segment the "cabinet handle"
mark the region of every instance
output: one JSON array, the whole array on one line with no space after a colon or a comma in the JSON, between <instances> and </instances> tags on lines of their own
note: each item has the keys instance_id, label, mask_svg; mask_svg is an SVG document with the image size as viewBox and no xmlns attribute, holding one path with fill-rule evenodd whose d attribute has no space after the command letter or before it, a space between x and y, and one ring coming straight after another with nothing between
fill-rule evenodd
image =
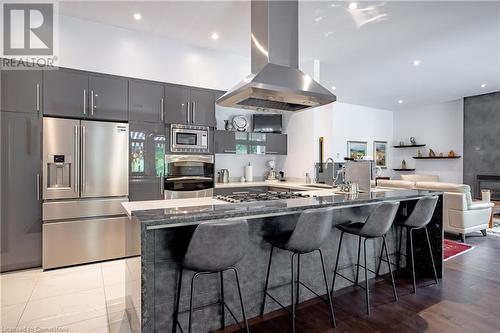
<instances>
[{"instance_id":1,"label":"cabinet handle","mask_svg":"<svg viewBox=\"0 0 500 333\"><path fill-rule=\"evenodd\" d=\"M36 86L36 110L39 111L40 111L40 84L37 83Z\"/></svg>"},{"instance_id":2,"label":"cabinet handle","mask_svg":"<svg viewBox=\"0 0 500 333\"><path fill-rule=\"evenodd\" d=\"M87 93L86 89L83 89L83 114L86 115L87 101Z\"/></svg>"},{"instance_id":3,"label":"cabinet handle","mask_svg":"<svg viewBox=\"0 0 500 333\"><path fill-rule=\"evenodd\" d=\"M90 112L93 117L94 111L94 92L92 89L90 93L91 95L91 107L90 105L91 109Z\"/></svg>"},{"instance_id":4,"label":"cabinet handle","mask_svg":"<svg viewBox=\"0 0 500 333\"><path fill-rule=\"evenodd\" d=\"M36 177L36 200L39 201L40 201L40 174L37 174Z\"/></svg>"},{"instance_id":5,"label":"cabinet handle","mask_svg":"<svg viewBox=\"0 0 500 333\"><path fill-rule=\"evenodd\" d=\"M196 102L192 102L192 123L195 123L196 106Z\"/></svg>"},{"instance_id":6,"label":"cabinet handle","mask_svg":"<svg viewBox=\"0 0 500 333\"><path fill-rule=\"evenodd\" d=\"M236 153L236 150L224 150L225 153Z\"/></svg>"},{"instance_id":7,"label":"cabinet handle","mask_svg":"<svg viewBox=\"0 0 500 333\"><path fill-rule=\"evenodd\" d=\"M274 151L267 151L266 154L278 154L278 152Z\"/></svg>"},{"instance_id":8,"label":"cabinet handle","mask_svg":"<svg viewBox=\"0 0 500 333\"><path fill-rule=\"evenodd\" d=\"M159 186L160 192L160 196L163 196L163 177L160 177L159 180Z\"/></svg>"},{"instance_id":9,"label":"cabinet handle","mask_svg":"<svg viewBox=\"0 0 500 333\"><path fill-rule=\"evenodd\" d=\"M160 111L160 118L163 123L164 120L164 98L161 98Z\"/></svg>"},{"instance_id":10,"label":"cabinet handle","mask_svg":"<svg viewBox=\"0 0 500 333\"><path fill-rule=\"evenodd\" d=\"M187 113L187 122L189 125L190 121L190 103L188 102L186 103Z\"/></svg>"}]
</instances>

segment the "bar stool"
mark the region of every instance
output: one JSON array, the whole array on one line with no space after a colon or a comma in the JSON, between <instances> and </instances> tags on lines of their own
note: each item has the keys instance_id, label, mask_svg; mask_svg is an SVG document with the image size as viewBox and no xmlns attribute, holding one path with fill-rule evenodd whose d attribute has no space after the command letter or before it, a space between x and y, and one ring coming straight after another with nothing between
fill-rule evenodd
<instances>
[{"instance_id":1,"label":"bar stool","mask_svg":"<svg viewBox=\"0 0 500 333\"><path fill-rule=\"evenodd\" d=\"M336 326L332 300L329 290L323 256L322 252L320 248L322 244L331 232L333 219L333 207L314 209L303 211L300 215L297 223L293 231L288 233L266 238L271 245L270 255L267 270L263 301L261 309L261 316L263 316L265 307L266 295L291 314L291 324L292 332L295 332L295 314L296 306L299 302L299 286L302 286L318 297L322 297L301 281L300 280L300 259L302 255L317 251L320 256L327 299L331 314L332 326ZM275 247L292 253L291 260L291 297L292 311L291 312L267 291L284 285L269 287L269 279L273 253ZM294 259L297 255L297 278L294 286ZM294 297L294 290L296 287L296 294Z\"/></svg>"},{"instance_id":2,"label":"bar stool","mask_svg":"<svg viewBox=\"0 0 500 333\"><path fill-rule=\"evenodd\" d=\"M383 244L382 250L385 250L388 262L389 258L387 247L386 235L393 223L399 206L399 202L385 202L378 205L368 218L365 223L359 222L344 224L337 226L341 233L336 261L335 266L331 292L333 293L336 277L338 275L365 290L366 304L366 312L370 316L370 307L368 271L378 275L378 274L368 268L366 248L366 244L369 239L383 238ZM341 248L344 233L359 236L356 269L356 279L353 281L338 272L338 267ZM359 267L363 267L365 271L365 286L358 285L359 272ZM398 299L393 274L390 264L388 263L394 297L396 302ZM360 257L361 241L364 237L364 266L360 265ZM345 267L345 269L350 267Z\"/></svg>"},{"instance_id":3,"label":"bar stool","mask_svg":"<svg viewBox=\"0 0 500 333\"><path fill-rule=\"evenodd\" d=\"M406 255L401 253L402 237L403 229L406 229L409 234L411 259L412 269L411 267L413 282L413 291L416 295L416 279L414 259L414 251L415 253L413 238L413 232L417 230L424 229L425 231L428 248L434 274L435 283L438 284L438 279L430 241L428 233L427 226L430 222L434 213L438 200L438 196L427 196L418 200L418 201L409 217L405 220L401 221L395 221L395 226L400 227L398 247L397 267L399 268L400 264L400 255ZM379 266L380 268L380 261Z\"/></svg>"},{"instance_id":4,"label":"bar stool","mask_svg":"<svg viewBox=\"0 0 500 333\"><path fill-rule=\"evenodd\" d=\"M224 301L224 295L223 272L229 270L234 271L242 313L246 331L249 332L239 281L238 273L234 265L240 261L244 256L248 243L248 225L246 220L222 220L218 221L204 222L198 225L193 234L181 264L177 289L176 302L174 312L174 323L173 332L176 332L177 325L182 332L182 328L178 320L182 278L184 270L196 271L191 280L188 332L192 332L192 319L193 305L194 283L196 278L201 275L213 274L220 273L221 300L215 304L220 304L222 314L221 321L222 329L225 325L224 308L226 308L237 324L243 329L239 322L231 310Z\"/></svg>"}]
</instances>

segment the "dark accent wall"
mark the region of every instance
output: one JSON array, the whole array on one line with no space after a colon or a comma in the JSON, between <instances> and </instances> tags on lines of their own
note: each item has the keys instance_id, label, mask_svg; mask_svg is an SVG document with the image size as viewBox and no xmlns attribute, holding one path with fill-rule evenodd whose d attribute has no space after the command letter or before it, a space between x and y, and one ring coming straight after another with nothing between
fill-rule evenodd
<instances>
[{"instance_id":1,"label":"dark accent wall","mask_svg":"<svg viewBox=\"0 0 500 333\"><path fill-rule=\"evenodd\" d=\"M476 177L478 174L485 175L500 175L500 92L493 93L469 97L464 98L464 157L463 176L464 182L472 187L473 195L478 195L478 191Z\"/></svg>"}]
</instances>

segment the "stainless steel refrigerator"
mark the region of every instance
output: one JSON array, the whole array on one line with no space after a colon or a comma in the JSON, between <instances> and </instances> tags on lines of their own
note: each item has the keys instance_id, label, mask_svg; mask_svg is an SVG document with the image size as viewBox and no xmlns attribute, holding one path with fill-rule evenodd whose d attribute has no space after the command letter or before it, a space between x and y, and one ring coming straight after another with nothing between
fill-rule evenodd
<instances>
[{"instance_id":1,"label":"stainless steel refrigerator","mask_svg":"<svg viewBox=\"0 0 500 333\"><path fill-rule=\"evenodd\" d=\"M47 269L123 257L138 254L138 248L125 251L125 234L130 222L120 203L128 200L128 124L43 117L43 197L42 214L43 218L42 243L42 268Z\"/></svg>"}]
</instances>

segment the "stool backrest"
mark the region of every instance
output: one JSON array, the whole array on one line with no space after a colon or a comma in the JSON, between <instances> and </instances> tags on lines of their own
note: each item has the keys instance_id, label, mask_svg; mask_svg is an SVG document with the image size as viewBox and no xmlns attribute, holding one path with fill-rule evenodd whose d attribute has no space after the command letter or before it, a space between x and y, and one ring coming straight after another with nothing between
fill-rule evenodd
<instances>
[{"instance_id":1,"label":"stool backrest","mask_svg":"<svg viewBox=\"0 0 500 333\"><path fill-rule=\"evenodd\" d=\"M324 241L331 232L333 220L333 214L334 206L325 208L305 210L300 216L293 232L287 243L287 247L295 250L299 252L307 253L319 249Z\"/></svg>"},{"instance_id":2,"label":"stool backrest","mask_svg":"<svg viewBox=\"0 0 500 333\"><path fill-rule=\"evenodd\" d=\"M438 196L427 196L418 200L412 212L409 216L404 223L405 225L413 227L422 227L428 224L431 220L438 200Z\"/></svg>"},{"instance_id":3,"label":"stool backrest","mask_svg":"<svg viewBox=\"0 0 500 333\"><path fill-rule=\"evenodd\" d=\"M388 232L392 225L397 212L399 206L399 202L383 202L375 208L368 218L360 231L361 234L371 237L380 237L384 235Z\"/></svg>"},{"instance_id":4,"label":"stool backrest","mask_svg":"<svg viewBox=\"0 0 500 333\"><path fill-rule=\"evenodd\" d=\"M230 268L243 258L248 244L248 224L246 220L222 220L218 221L203 222L198 225L193 234L183 260L183 264L186 268L198 271L216 272Z\"/></svg>"}]
</instances>

